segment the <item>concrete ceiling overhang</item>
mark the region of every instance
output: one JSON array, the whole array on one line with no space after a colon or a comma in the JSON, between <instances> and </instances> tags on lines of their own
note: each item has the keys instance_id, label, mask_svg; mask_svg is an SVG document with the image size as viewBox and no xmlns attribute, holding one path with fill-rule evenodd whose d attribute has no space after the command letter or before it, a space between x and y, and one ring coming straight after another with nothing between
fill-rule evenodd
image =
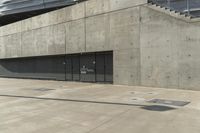
<instances>
[{"instance_id":1,"label":"concrete ceiling overhang","mask_svg":"<svg viewBox=\"0 0 200 133\"><path fill-rule=\"evenodd\" d=\"M85 0L0 0L0 26L6 25L11 23L15 22L32 17L38 15L54 10L68 6L72 5Z\"/></svg>"},{"instance_id":2,"label":"concrete ceiling overhang","mask_svg":"<svg viewBox=\"0 0 200 133\"><path fill-rule=\"evenodd\" d=\"M33 11L45 9L58 7L70 5L75 3L79 0L1 0L0 3L0 14L1 16L5 15L9 15L16 14L20 13Z\"/></svg>"}]
</instances>

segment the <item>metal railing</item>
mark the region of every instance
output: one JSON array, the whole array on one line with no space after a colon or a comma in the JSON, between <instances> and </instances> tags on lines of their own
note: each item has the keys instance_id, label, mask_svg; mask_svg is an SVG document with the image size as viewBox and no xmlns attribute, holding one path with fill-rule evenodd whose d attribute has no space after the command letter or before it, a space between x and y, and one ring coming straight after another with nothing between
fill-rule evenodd
<instances>
[{"instance_id":1,"label":"metal railing","mask_svg":"<svg viewBox=\"0 0 200 133\"><path fill-rule=\"evenodd\" d=\"M200 0L149 0L149 2L155 4L159 5L163 7L165 7L171 10L177 11L181 13L183 13L189 16L196 17L200 17Z\"/></svg>"}]
</instances>

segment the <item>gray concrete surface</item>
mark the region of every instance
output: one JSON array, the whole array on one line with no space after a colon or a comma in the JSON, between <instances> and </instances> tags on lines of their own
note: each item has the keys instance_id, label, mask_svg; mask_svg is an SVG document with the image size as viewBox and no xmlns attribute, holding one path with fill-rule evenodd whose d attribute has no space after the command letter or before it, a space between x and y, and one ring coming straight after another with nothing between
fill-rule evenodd
<instances>
[{"instance_id":1,"label":"gray concrete surface","mask_svg":"<svg viewBox=\"0 0 200 133\"><path fill-rule=\"evenodd\" d=\"M88 52L107 51L113 51L114 55L113 65L114 75L114 84L129 85L136 85L157 87L174 88L200 90L200 72L199 70L200 66L199 53L200 49L199 45L200 39L200 21L184 21L189 18L182 19L178 13L172 13L159 10L152 9L147 4L147 0L90 0L73 6L68 7L44 14L15 23L6 26L0 27L0 58L26 57L48 55L67 54Z\"/></svg>"},{"instance_id":2,"label":"gray concrete surface","mask_svg":"<svg viewBox=\"0 0 200 133\"><path fill-rule=\"evenodd\" d=\"M200 91L189 91L172 89L152 88L134 86L106 85L101 84L79 83L72 82L50 81L34 80L12 79L1 78L0 81L0 132L5 133L58 133L134 133L200 133ZM156 98L162 99L184 101L189 101L190 103L185 106L172 106L161 104L157 104L146 102Z\"/></svg>"},{"instance_id":3,"label":"gray concrete surface","mask_svg":"<svg viewBox=\"0 0 200 133\"><path fill-rule=\"evenodd\" d=\"M199 33L200 35L199 26L199 22L191 23L186 22L156 11L147 7L142 7L141 11L141 34L140 38L141 42L140 44L141 48L140 47L141 53L141 85L150 86L155 86L173 88L179 88L186 89L191 88L189 89L199 90L200 83L199 70L200 65L199 58Z\"/></svg>"},{"instance_id":4,"label":"gray concrete surface","mask_svg":"<svg viewBox=\"0 0 200 133\"><path fill-rule=\"evenodd\" d=\"M140 83L140 45L139 47L140 25L140 9L139 5L147 4L147 0L103 0L90 0L79 4L54 11L12 24L0 27L0 58L27 57L48 55L67 54L87 52L108 51L114 51L114 84L139 85ZM124 71L125 71L127 78L124 78Z\"/></svg>"}]
</instances>

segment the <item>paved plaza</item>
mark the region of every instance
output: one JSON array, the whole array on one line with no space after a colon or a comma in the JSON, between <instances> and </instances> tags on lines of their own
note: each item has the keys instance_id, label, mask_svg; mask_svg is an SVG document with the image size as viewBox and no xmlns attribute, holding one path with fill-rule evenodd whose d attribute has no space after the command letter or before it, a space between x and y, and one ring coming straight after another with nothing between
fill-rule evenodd
<instances>
[{"instance_id":1,"label":"paved plaza","mask_svg":"<svg viewBox=\"0 0 200 133\"><path fill-rule=\"evenodd\" d=\"M35 80L19 79L12 79L0 78L0 132L3 133L200 133L200 92L196 91L144 87L103 84L82 83L58 81Z\"/></svg>"}]
</instances>

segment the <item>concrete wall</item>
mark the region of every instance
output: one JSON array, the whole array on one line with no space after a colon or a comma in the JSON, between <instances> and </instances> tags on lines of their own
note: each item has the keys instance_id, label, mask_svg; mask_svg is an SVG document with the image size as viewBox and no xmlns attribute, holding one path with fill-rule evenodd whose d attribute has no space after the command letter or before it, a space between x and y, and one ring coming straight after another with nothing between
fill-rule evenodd
<instances>
[{"instance_id":1,"label":"concrete wall","mask_svg":"<svg viewBox=\"0 0 200 133\"><path fill-rule=\"evenodd\" d=\"M49 55L66 54L87 52L106 51L112 50L114 54L114 84L137 85L172 88L193 89L199 89L200 85L200 44L199 46L200 38L200 29L200 22L189 23L166 14L154 10L146 6L147 0L90 0L85 2L69 7L48 13L22 21L9 25L0 28L0 58L7 58Z\"/></svg>"},{"instance_id":2,"label":"concrete wall","mask_svg":"<svg viewBox=\"0 0 200 133\"><path fill-rule=\"evenodd\" d=\"M90 0L79 4L55 11L51 12L25 20L9 25L0 28L0 58L26 57L48 55L67 54L85 52L108 51L114 51L114 83L118 84L139 85L140 81L140 66L139 31L140 31L139 27L140 10L139 5L146 4L148 0Z\"/></svg>"},{"instance_id":3,"label":"concrete wall","mask_svg":"<svg viewBox=\"0 0 200 133\"><path fill-rule=\"evenodd\" d=\"M140 42L141 50L141 85L147 86L151 86L172 88L191 89L200 90L200 45L200 22L190 23L183 21L162 13L156 11L146 7L141 7L141 30L140 34L141 38L140 37L141 43Z\"/></svg>"}]
</instances>

